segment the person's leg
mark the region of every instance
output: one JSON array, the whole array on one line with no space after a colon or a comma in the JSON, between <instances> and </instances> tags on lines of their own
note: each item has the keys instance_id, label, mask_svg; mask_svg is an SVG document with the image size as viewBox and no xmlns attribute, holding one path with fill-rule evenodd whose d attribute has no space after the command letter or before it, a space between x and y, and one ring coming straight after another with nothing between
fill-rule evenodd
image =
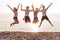
<instances>
[{"instance_id":1,"label":"person's leg","mask_svg":"<svg viewBox=\"0 0 60 40\"><path fill-rule=\"evenodd\" d=\"M19 22L17 18L18 17L14 18L14 22L9 25L11 26L15 24L19 24Z\"/></svg>"},{"instance_id":2,"label":"person's leg","mask_svg":"<svg viewBox=\"0 0 60 40\"><path fill-rule=\"evenodd\" d=\"M16 23L14 22L9 25L11 26L15 24Z\"/></svg>"},{"instance_id":3,"label":"person's leg","mask_svg":"<svg viewBox=\"0 0 60 40\"><path fill-rule=\"evenodd\" d=\"M53 25L47 16L46 15L46 19L51 25L52 27Z\"/></svg>"},{"instance_id":4,"label":"person's leg","mask_svg":"<svg viewBox=\"0 0 60 40\"><path fill-rule=\"evenodd\" d=\"M25 20L25 17L22 19Z\"/></svg>"},{"instance_id":5,"label":"person's leg","mask_svg":"<svg viewBox=\"0 0 60 40\"><path fill-rule=\"evenodd\" d=\"M29 15L27 18L27 22L31 22L30 19Z\"/></svg>"},{"instance_id":6,"label":"person's leg","mask_svg":"<svg viewBox=\"0 0 60 40\"><path fill-rule=\"evenodd\" d=\"M33 23L37 23L38 22L38 18L36 17L34 17Z\"/></svg>"},{"instance_id":7,"label":"person's leg","mask_svg":"<svg viewBox=\"0 0 60 40\"><path fill-rule=\"evenodd\" d=\"M39 22L38 17L35 17L35 23Z\"/></svg>"},{"instance_id":8,"label":"person's leg","mask_svg":"<svg viewBox=\"0 0 60 40\"><path fill-rule=\"evenodd\" d=\"M39 26L40 27L43 21L42 19Z\"/></svg>"},{"instance_id":9,"label":"person's leg","mask_svg":"<svg viewBox=\"0 0 60 40\"><path fill-rule=\"evenodd\" d=\"M25 23L27 23L27 16L25 16Z\"/></svg>"},{"instance_id":10,"label":"person's leg","mask_svg":"<svg viewBox=\"0 0 60 40\"><path fill-rule=\"evenodd\" d=\"M29 15L28 18L30 23L31 22L30 19Z\"/></svg>"},{"instance_id":11,"label":"person's leg","mask_svg":"<svg viewBox=\"0 0 60 40\"><path fill-rule=\"evenodd\" d=\"M36 21L39 22L38 17L36 17Z\"/></svg>"},{"instance_id":12,"label":"person's leg","mask_svg":"<svg viewBox=\"0 0 60 40\"><path fill-rule=\"evenodd\" d=\"M33 23L35 23L35 18L34 16Z\"/></svg>"},{"instance_id":13,"label":"person's leg","mask_svg":"<svg viewBox=\"0 0 60 40\"><path fill-rule=\"evenodd\" d=\"M44 19L44 16L42 16L41 21L39 27L40 27Z\"/></svg>"},{"instance_id":14,"label":"person's leg","mask_svg":"<svg viewBox=\"0 0 60 40\"><path fill-rule=\"evenodd\" d=\"M17 24L19 24L19 22L14 22L9 25L11 26Z\"/></svg>"},{"instance_id":15,"label":"person's leg","mask_svg":"<svg viewBox=\"0 0 60 40\"><path fill-rule=\"evenodd\" d=\"M17 16L15 20L14 20L17 25L19 22L17 18Z\"/></svg>"},{"instance_id":16,"label":"person's leg","mask_svg":"<svg viewBox=\"0 0 60 40\"><path fill-rule=\"evenodd\" d=\"M51 25L52 27L53 25L49 19L48 21Z\"/></svg>"},{"instance_id":17,"label":"person's leg","mask_svg":"<svg viewBox=\"0 0 60 40\"><path fill-rule=\"evenodd\" d=\"M33 22L34 24L34 20L33 18Z\"/></svg>"}]
</instances>

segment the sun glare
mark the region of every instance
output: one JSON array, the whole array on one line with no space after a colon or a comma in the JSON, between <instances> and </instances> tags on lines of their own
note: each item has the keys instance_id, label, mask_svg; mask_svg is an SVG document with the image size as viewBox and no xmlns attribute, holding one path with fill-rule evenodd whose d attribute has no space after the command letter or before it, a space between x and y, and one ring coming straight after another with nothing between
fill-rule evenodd
<instances>
[{"instance_id":1,"label":"sun glare","mask_svg":"<svg viewBox=\"0 0 60 40\"><path fill-rule=\"evenodd\" d=\"M32 30L32 32L38 32L39 31L38 26L37 24L31 24Z\"/></svg>"}]
</instances>

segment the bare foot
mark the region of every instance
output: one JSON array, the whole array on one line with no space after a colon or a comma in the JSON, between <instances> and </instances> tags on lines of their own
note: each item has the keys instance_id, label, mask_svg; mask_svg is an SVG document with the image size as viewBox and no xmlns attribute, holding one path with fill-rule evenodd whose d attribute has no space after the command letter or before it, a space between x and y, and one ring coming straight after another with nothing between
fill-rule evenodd
<instances>
[{"instance_id":1,"label":"bare foot","mask_svg":"<svg viewBox=\"0 0 60 40\"><path fill-rule=\"evenodd\" d=\"M39 26L40 28L40 25Z\"/></svg>"},{"instance_id":2,"label":"bare foot","mask_svg":"<svg viewBox=\"0 0 60 40\"><path fill-rule=\"evenodd\" d=\"M9 25L12 26L14 24L12 23Z\"/></svg>"},{"instance_id":3,"label":"bare foot","mask_svg":"<svg viewBox=\"0 0 60 40\"><path fill-rule=\"evenodd\" d=\"M25 20L25 18L22 19Z\"/></svg>"},{"instance_id":4,"label":"bare foot","mask_svg":"<svg viewBox=\"0 0 60 40\"><path fill-rule=\"evenodd\" d=\"M53 26L55 25L50 25Z\"/></svg>"}]
</instances>

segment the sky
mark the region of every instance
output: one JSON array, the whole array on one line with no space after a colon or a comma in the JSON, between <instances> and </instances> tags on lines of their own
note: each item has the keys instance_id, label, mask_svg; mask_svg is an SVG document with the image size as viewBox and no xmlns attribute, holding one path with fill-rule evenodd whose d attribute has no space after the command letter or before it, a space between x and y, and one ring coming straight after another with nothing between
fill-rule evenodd
<instances>
[{"instance_id":1,"label":"sky","mask_svg":"<svg viewBox=\"0 0 60 40\"><path fill-rule=\"evenodd\" d=\"M35 8L38 7L39 8L41 6L41 4L44 4L46 6L46 9L48 5L51 3L53 3L48 10L48 9L47 14L49 16L49 15L52 15L54 17L53 15L59 15L60 14L60 5L59 4L60 4L59 0L24 0L22 1L22 0L0 0L0 14L3 14L3 17L6 14L10 15L10 18L12 16L13 17L14 14L13 13L7 6L7 4L11 6L12 9L13 7L17 7L19 3L22 4L22 8L25 9L26 6L29 6L30 7L30 9L33 9L31 8L32 3L34 3L34 6ZM19 6L18 14L20 18L21 16L24 17L24 12L20 10L20 7ZM31 19L33 17L33 12L30 12L31 13L30 16L31 16ZM41 16L42 14L41 12L39 12L38 16ZM21 6L21 5L20 6ZM1 15L2 16L2 15ZM59 17L59 16L58 17ZM2 17L1 17L2 18ZM55 17L56 18L56 17ZM58 18L57 18L58 19ZM55 20L56 20L56 19Z\"/></svg>"},{"instance_id":2,"label":"sky","mask_svg":"<svg viewBox=\"0 0 60 40\"><path fill-rule=\"evenodd\" d=\"M32 3L34 3L34 6L39 8L41 5L42 4L43 4L47 7L50 3L53 3L51 7L49 8L48 12L51 13L59 13L60 11L59 12L60 8L60 7L59 3L60 4L59 0L22 0L24 1L20 0L0 0L0 12L4 12L5 13L10 12L9 8L6 6L7 4L11 6L13 9L13 7L17 7L17 6L19 3L23 5L23 7L24 9L27 5L30 6L30 10L31 8ZM4 10L3 11L3 9L4 9Z\"/></svg>"},{"instance_id":3,"label":"sky","mask_svg":"<svg viewBox=\"0 0 60 40\"><path fill-rule=\"evenodd\" d=\"M50 8L48 9L47 14L49 18L55 26L58 26L54 28L52 28L50 26L49 23L44 21L42 25L42 28L40 28L40 30L43 29L43 31L45 31L44 29L47 29L47 28L51 30L48 30L48 31L51 31L52 30L54 31L54 30L59 30L59 26L60 26L59 23L60 23L60 5L59 4L60 4L60 0L0 0L0 27L1 29L0 29L1 32L2 30L20 30L21 29L21 30L26 30L26 29L29 29L28 31L30 31L31 30L32 31L34 29L35 31L37 31L38 27L36 27L37 26L39 25L39 23L36 24L36 26L35 25L31 23L30 24L28 23L28 26L27 26L27 24L25 25L24 21L22 20L25 14L26 13L20 10L21 8L19 7L19 10L18 10L18 18L20 23L17 28L17 25L15 25L15 27L12 27L10 28L10 26L9 26L11 22L13 22L13 16L14 15L13 12L7 7L7 4L11 6L12 9L13 7L17 7L19 3L22 4L22 8L25 9L26 6L29 6L30 7L30 9L33 9L31 8L32 3L34 3L34 7L36 8L37 7L39 8L41 6L41 4L44 4L47 9L47 7L51 3L54 3L50 6ZM33 12L30 12L29 16L30 16L31 19L31 22L33 20ZM42 13L40 12L38 13L38 18L39 18L39 20L41 20ZM19 26L22 26L22 27L20 27L20 29L19 29ZM49 26L49 27L46 27L46 25ZM46 28L43 27L45 26ZM5 28L4 26L6 26ZM32 26L34 26L33 28ZM46 23L46 25L45 24ZM35 27L35 29L34 28ZM20 5L21 6L21 5ZM25 25L25 26L24 26ZM29 27L28 27L29 26ZM31 26L31 27L30 26ZM50 28L49 27L50 27ZM35 29L36 29L36 30ZM54 29L54 30L53 30ZM46 31L47 31L47 30Z\"/></svg>"}]
</instances>

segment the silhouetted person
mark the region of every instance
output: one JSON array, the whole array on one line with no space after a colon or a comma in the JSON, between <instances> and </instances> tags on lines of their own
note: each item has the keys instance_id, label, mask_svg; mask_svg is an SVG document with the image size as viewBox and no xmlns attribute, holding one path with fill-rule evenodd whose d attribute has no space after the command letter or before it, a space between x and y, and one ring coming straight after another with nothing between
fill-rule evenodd
<instances>
[{"instance_id":1,"label":"silhouetted person","mask_svg":"<svg viewBox=\"0 0 60 40\"><path fill-rule=\"evenodd\" d=\"M23 18L25 21L25 23L30 22L31 22L29 15L29 11L30 12L34 10L29 10L29 6L26 6L26 9L22 9L22 4L21 6L21 10L24 11L25 11L25 17Z\"/></svg>"},{"instance_id":2,"label":"silhouetted person","mask_svg":"<svg viewBox=\"0 0 60 40\"><path fill-rule=\"evenodd\" d=\"M51 25L52 27L53 25L47 16L46 13L48 9L52 4L52 2L46 9L44 5L42 5L42 9L43 8L41 11L43 16L42 16L40 25L38 26L40 27L44 19L46 19Z\"/></svg>"},{"instance_id":3,"label":"silhouetted person","mask_svg":"<svg viewBox=\"0 0 60 40\"><path fill-rule=\"evenodd\" d=\"M17 8L15 7L12 9L8 4L7 6L13 11L14 15L13 20L14 18L14 22L9 25L11 26L15 24L18 24L19 22L17 16L18 18L18 11L20 3Z\"/></svg>"},{"instance_id":4,"label":"silhouetted person","mask_svg":"<svg viewBox=\"0 0 60 40\"><path fill-rule=\"evenodd\" d=\"M32 5L32 8L34 12L34 16L33 23L35 23L39 22L37 15L39 11L40 13L40 10L39 10L41 7L38 9L37 7L34 11L34 5Z\"/></svg>"}]
</instances>

